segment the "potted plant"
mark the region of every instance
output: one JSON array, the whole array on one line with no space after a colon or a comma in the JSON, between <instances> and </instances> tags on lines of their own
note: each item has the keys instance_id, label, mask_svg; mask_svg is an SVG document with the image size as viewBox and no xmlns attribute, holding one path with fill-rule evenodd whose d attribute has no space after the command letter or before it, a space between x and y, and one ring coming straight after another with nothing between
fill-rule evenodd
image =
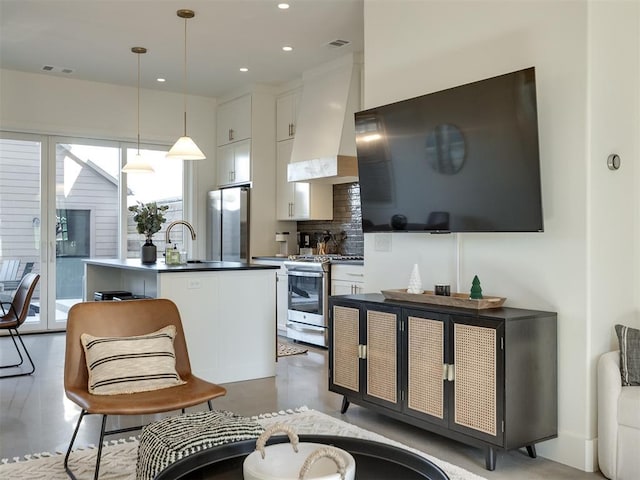
<instances>
[{"instance_id":1,"label":"potted plant","mask_svg":"<svg viewBox=\"0 0 640 480\"><path fill-rule=\"evenodd\" d=\"M159 205L155 202L143 203L138 201L139 204L130 206L128 210L134 213L133 219L136 224L137 232L145 236L145 243L141 249L141 260L143 264L151 264L156 262L157 254L157 250L152 241L152 236L161 229L162 224L167 220L163 213L170 208L166 205Z\"/></svg>"}]
</instances>

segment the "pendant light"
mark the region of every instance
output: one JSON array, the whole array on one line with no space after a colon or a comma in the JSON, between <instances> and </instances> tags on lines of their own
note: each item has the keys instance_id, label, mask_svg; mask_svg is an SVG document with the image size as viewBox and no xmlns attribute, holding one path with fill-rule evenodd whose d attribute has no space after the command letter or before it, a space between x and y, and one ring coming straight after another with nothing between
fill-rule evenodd
<instances>
[{"instance_id":1,"label":"pendant light","mask_svg":"<svg viewBox=\"0 0 640 480\"><path fill-rule=\"evenodd\" d=\"M143 47L132 47L130 52L137 54L137 62L138 66L137 71L137 145L137 153L130 161L127 157L127 164L122 168L122 172L129 173L153 173L154 171L151 165L146 161L143 158L140 154L140 55L145 54L148 50Z\"/></svg>"},{"instance_id":2,"label":"pendant light","mask_svg":"<svg viewBox=\"0 0 640 480\"><path fill-rule=\"evenodd\" d=\"M187 135L187 96L186 92L187 80L187 19L193 18L195 14L192 10L184 9L177 10L177 16L184 19L184 65L183 92L184 102L184 135L179 138L165 157L186 160L201 160L206 158L202 151L198 148L194 141Z\"/></svg>"}]
</instances>

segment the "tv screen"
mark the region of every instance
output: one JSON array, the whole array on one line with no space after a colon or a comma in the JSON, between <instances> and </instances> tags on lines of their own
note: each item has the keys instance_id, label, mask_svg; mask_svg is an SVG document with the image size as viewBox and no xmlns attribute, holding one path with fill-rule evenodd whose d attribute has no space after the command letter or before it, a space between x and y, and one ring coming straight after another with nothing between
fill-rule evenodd
<instances>
[{"instance_id":1,"label":"tv screen","mask_svg":"<svg viewBox=\"0 0 640 480\"><path fill-rule=\"evenodd\" d=\"M536 97L535 71L534 67L355 113L356 140L363 228L363 232L398 231L455 232L543 232Z\"/></svg>"}]
</instances>

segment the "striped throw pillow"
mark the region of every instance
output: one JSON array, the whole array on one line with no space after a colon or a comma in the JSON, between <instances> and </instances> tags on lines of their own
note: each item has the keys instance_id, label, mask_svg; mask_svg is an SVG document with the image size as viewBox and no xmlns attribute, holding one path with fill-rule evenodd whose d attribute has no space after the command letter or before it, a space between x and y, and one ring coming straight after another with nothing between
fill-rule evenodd
<instances>
[{"instance_id":1,"label":"striped throw pillow","mask_svg":"<svg viewBox=\"0 0 640 480\"><path fill-rule=\"evenodd\" d=\"M140 336L126 337L97 337L87 334L81 334L81 340L85 353L89 377L88 392L98 395L109 395L124 394L155 390L185 384L179 376L175 367L175 355L173 341L176 334L176 326L170 325L155 332Z\"/></svg>"},{"instance_id":2,"label":"striped throw pillow","mask_svg":"<svg viewBox=\"0 0 640 480\"><path fill-rule=\"evenodd\" d=\"M640 330L621 325L615 325L615 330L619 341L620 357L620 366L622 382L623 386L640 386Z\"/></svg>"}]
</instances>

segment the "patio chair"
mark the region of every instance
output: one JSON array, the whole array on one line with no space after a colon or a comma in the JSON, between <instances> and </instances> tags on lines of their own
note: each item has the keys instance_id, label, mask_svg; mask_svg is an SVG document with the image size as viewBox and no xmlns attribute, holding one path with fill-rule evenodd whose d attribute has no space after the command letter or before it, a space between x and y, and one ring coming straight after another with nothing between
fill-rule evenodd
<instances>
[{"instance_id":1,"label":"patio chair","mask_svg":"<svg viewBox=\"0 0 640 480\"><path fill-rule=\"evenodd\" d=\"M15 263L15 272L17 272L13 274L13 279L8 278L5 280L0 280L0 283L3 287L3 291L10 292L17 289L19 284L25 276L33 270L34 262L28 262L24 264L24 269L20 278L17 278L18 263L19 265L20 261L18 260L7 260Z\"/></svg>"},{"instance_id":2,"label":"patio chair","mask_svg":"<svg viewBox=\"0 0 640 480\"><path fill-rule=\"evenodd\" d=\"M20 260L12 259L8 260L4 260L0 266L0 282L7 280L15 280L17 276Z\"/></svg>"},{"instance_id":3,"label":"patio chair","mask_svg":"<svg viewBox=\"0 0 640 480\"><path fill-rule=\"evenodd\" d=\"M1 365L0 369L20 367L24 361L23 355L16 341L16 336L19 341L25 354L31 365L30 371L0 376L0 378L7 378L20 376L31 375L35 370L34 364L26 348L18 330L20 326L24 323L29 313L31 299L40 276L34 273L27 273L22 279L11 302L0 302L2 313L0 317L0 330L7 330L12 340L20 359L19 363L10 365Z\"/></svg>"}]
</instances>

